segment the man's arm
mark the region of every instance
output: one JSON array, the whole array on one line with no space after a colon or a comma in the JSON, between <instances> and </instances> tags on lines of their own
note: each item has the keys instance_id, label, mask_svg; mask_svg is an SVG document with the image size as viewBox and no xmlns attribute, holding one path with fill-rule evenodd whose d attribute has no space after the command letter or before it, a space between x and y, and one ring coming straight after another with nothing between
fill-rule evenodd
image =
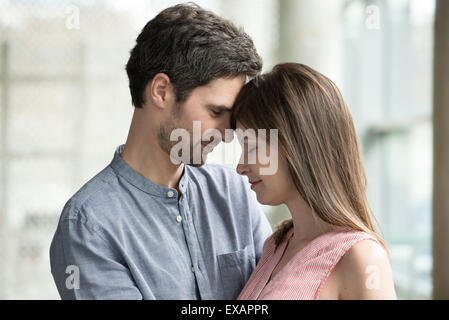
<instances>
[{"instance_id":1,"label":"man's arm","mask_svg":"<svg viewBox=\"0 0 449 320\"><path fill-rule=\"evenodd\" d=\"M142 295L136 286L129 270L121 260L119 255L104 238L100 230L91 226L81 219L73 218L68 218L60 221L50 248L51 271L57 288L62 299L143 299Z\"/></svg>"}]
</instances>

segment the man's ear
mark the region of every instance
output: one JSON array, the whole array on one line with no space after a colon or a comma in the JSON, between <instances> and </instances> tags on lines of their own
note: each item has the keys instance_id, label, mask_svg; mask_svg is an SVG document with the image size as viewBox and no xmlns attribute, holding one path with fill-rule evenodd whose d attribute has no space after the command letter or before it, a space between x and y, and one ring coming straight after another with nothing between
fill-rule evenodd
<instances>
[{"instance_id":1,"label":"man's ear","mask_svg":"<svg viewBox=\"0 0 449 320\"><path fill-rule=\"evenodd\" d=\"M170 79L166 74L162 73L157 73L153 78L147 85L145 89L145 100L151 99L154 105L158 108L164 109L167 106L172 105L175 99L173 87L171 83Z\"/></svg>"}]
</instances>

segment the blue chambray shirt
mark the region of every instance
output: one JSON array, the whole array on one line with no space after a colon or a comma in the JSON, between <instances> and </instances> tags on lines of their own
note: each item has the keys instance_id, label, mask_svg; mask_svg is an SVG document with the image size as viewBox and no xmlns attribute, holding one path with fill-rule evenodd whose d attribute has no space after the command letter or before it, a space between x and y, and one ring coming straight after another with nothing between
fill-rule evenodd
<instances>
[{"instance_id":1,"label":"blue chambray shirt","mask_svg":"<svg viewBox=\"0 0 449 320\"><path fill-rule=\"evenodd\" d=\"M247 281L262 253L264 241L273 232L246 180L231 169L221 165L209 164L198 167L186 165L179 183L181 195L178 201L178 190L152 183L129 167L120 155L123 145L117 148L111 163L81 188L64 206L50 249L51 272L62 299L235 299Z\"/></svg>"}]
</instances>

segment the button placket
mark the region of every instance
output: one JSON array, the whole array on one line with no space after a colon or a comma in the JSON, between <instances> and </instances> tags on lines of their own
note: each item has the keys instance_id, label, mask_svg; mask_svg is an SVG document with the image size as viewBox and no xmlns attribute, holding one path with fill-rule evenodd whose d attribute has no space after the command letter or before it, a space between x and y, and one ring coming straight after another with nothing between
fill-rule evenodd
<instances>
[{"instance_id":1,"label":"button placket","mask_svg":"<svg viewBox=\"0 0 449 320\"><path fill-rule=\"evenodd\" d=\"M192 264L191 266L191 270L197 280L198 288L201 293L201 287L198 281L198 276L200 276L199 271L197 264L197 258L198 252L194 241L195 235L195 230L192 230L191 222L190 220L191 218L188 213L188 204L186 198L180 200L178 204L178 208L180 215L182 215L183 222L182 226L184 231L184 233Z\"/></svg>"},{"instance_id":2,"label":"button placket","mask_svg":"<svg viewBox=\"0 0 449 320\"><path fill-rule=\"evenodd\" d=\"M190 213L187 201L184 201L182 206L181 206L183 214L185 220L184 227L188 235L186 236L190 252L191 252L192 266L192 271L195 275L199 289L201 295L202 281L202 277L199 260L200 252L196 235L196 232L193 223L192 215Z\"/></svg>"}]
</instances>

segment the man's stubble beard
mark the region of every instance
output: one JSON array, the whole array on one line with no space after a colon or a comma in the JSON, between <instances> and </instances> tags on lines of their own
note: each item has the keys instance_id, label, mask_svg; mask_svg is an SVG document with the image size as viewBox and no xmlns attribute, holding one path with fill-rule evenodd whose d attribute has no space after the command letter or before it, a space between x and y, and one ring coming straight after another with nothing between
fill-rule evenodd
<instances>
[{"instance_id":1,"label":"man's stubble beard","mask_svg":"<svg viewBox=\"0 0 449 320\"><path fill-rule=\"evenodd\" d=\"M188 165L191 165L195 167L200 167L205 164L205 159L201 156L201 158L200 163L194 163L194 158L193 133L191 128L186 128L180 125L180 121L182 114L182 106L176 105L172 113L173 118L166 120L160 124L158 131L157 136L158 143L161 149L170 156L171 150L179 141L171 141L170 136L173 130L182 128L188 131L190 136L190 142L189 140L190 148L190 157ZM200 140L199 142L202 156L202 145ZM178 154L179 158L182 156Z\"/></svg>"}]
</instances>

